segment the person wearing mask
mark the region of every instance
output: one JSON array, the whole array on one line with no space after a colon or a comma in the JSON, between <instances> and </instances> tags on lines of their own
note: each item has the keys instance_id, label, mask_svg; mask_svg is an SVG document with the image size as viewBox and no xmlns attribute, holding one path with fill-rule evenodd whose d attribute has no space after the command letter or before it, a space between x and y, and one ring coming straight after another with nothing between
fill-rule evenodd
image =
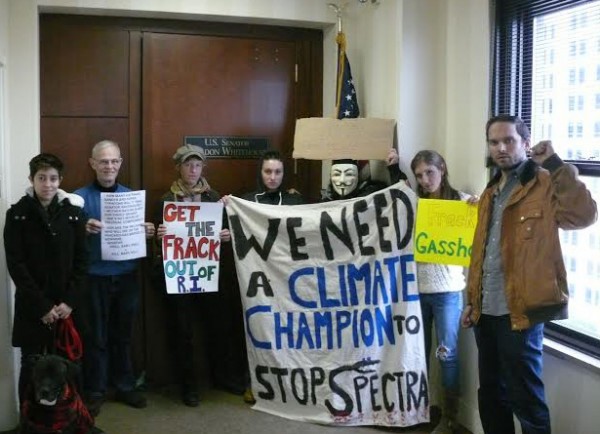
<instances>
[{"instance_id":1,"label":"person wearing mask","mask_svg":"<svg viewBox=\"0 0 600 434\"><path fill-rule=\"evenodd\" d=\"M85 396L87 406L93 416L97 416L106 397L109 385L114 385L116 400L135 408L143 408L147 406L146 398L137 388L131 360L131 345L134 321L137 313L140 299L140 287L137 273L139 260L114 261L101 259L101 233L103 226L101 219L101 192L122 193L132 191L116 181L123 161L118 143L108 140L103 140L94 145L89 163L95 174L95 180L90 184L74 192L85 200L84 210L87 216L86 229L90 251L87 281L88 290L86 311L89 315L89 335L84 341L85 350L83 360ZM145 222L145 233L147 238L154 236L154 224Z\"/></svg>"},{"instance_id":2,"label":"person wearing mask","mask_svg":"<svg viewBox=\"0 0 600 434\"><path fill-rule=\"evenodd\" d=\"M360 182L358 164L357 160L347 159L337 159L332 161L330 172L330 183L326 195L323 201L329 201L359 197L363 197L382 189L388 187L387 183L370 179ZM407 175L399 169L399 157L397 151L391 148L386 159L387 168L392 185L402 180L407 182Z\"/></svg>"},{"instance_id":3,"label":"person wearing mask","mask_svg":"<svg viewBox=\"0 0 600 434\"><path fill-rule=\"evenodd\" d=\"M444 400L442 419L433 433L450 433L457 432L458 426L456 419L458 407L459 380L458 340L463 302L462 293L465 287L465 270L462 266L417 262L418 286L425 343L426 359L429 367L432 344L432 329L434 325L438 344L434 354L440 363ZM443 157L435 151L425 150L417 153L410 164L417 183L417 194L420 199L460 200L475 204L477 199L453 188L450 183L447 165Z\"/></svg>"},{"instance_id":4,"label":"person wearing mask","mask_svg":"<svg viewBox=\"0 0 600 434\"><path fill-rule=\"evenodd\" d=\"M473 327L478 350L479 386L478 392L480 417L485 434L510 434L515 432L513 415L517 416L524 434L551 433L550 415L545 397L543 378L543 331L545 322L567 318L569 293L558 231L588 227L597 220L597 206L586 186L578 177L576 168L560 160L550 141L542 141L530 148L530 130L518 116L500 115L490 119L486 126L487 146L491 160L498 170L482 194L479 206L467 286L468 300L461 317L463 327Z\"/></svg>"},{"instance_id":5,"label":"person wearing mask","mask_svg":"<svg viewBox=\"0 0 600 434\"><path fill-rule=\"evenodd\" d=\"M193 329L195 317L201 316L204 321L205 328L210 328L217 325L211 325L207 319L208 312L212 307L218 294L167 294L161 255L157 262L160 275L157 280L165 297L168 311L169 331L174 347L173 355L177 373L181 387L181 395L182 401L186 406L195 407L199 405L198 381L196 360L193 341L194 337ZM159 245L166 233L166 227L162 220L164 202L218 202L220 198L219 194L211 188L206 179L202 176L206 163L206 158L201 148L192 144L187 144L178 148L173 157L177 177L167 192L160 199L155 216L155 220L158 225L157 238ZM219 335L219 330L207 330L206 340L214 343L206 346L211 361L211 368L215 371L219 369L216 365L221 362L215 359L215 352L220 344L214 341L227 338ZM229 231L224 224L219 235L221 242L227 242L231 239Z\"/></svg>"}]
</instances>

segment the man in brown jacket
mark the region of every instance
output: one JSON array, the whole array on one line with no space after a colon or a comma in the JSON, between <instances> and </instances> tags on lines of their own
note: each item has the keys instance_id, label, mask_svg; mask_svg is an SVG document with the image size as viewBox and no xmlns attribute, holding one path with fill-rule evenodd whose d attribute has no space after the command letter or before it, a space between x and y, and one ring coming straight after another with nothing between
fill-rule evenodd
<instances>
[{"instance_id":1,"label":"man in brown jacket","mask_svg":"<svg viewBox=\"0 0 600 434\"><path fill-rule=\"evenodd\" d=\"M563 162L554 151L550 141L542 141L530 149L530 133L523 121L516 116L500 115L489 120L486 126L486 135L490 157L499 171L484 190L479 205L478 223L475 233L468 284L468 303L463 312L461 320L463 327L475 326L474 330L479 352L479 412L485 433L514 434L513 413L519 418L523 434L551 433L549 412L546 404L542 376L543 329L545 321L566 319L568 298L567 282L559 238L558 229L579 229L591 225L597 219L597 207L585 185L578 179L576 167Z\"/></svg>"}]
</instances>

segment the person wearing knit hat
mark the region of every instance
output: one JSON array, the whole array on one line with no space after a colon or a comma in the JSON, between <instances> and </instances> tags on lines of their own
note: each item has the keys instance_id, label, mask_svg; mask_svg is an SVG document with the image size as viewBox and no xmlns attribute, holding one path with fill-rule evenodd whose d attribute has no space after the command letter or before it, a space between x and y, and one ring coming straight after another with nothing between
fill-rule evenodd
<instances>
[{"instance_id":1,"label":"person wearing knit hat","mask_svg":"<svg viewBox=\"0 0 600 434\"><path fill-rule=\"evenodd\" d=\"M207 160L203 151L199 146L190 144L185 144L177 149L175 153L172 158L178 166L179 165L184 162L193 157L201 161Z\"/></svg>"},{"instance_id":2,"label":"person wearing knit hat","mask_svg":"<svg viewBox=\"0 0 600 434\"><path fill-rule=\"evenodd\" d=\"M180 294L167 294L165 284L162 254L162 249L158 248L155 269L160 290L165 298L165 303L168 310L167 318L171 339L174 369L178 376L181 387L181 399L186 406L195 407L199 405L198 382L197 372L200 370L196 362L194 346L194 317L201 317L206 320L206 312L215 301L210 295L202 295L198 293ZM156 209L155 220L157 227L157 246L161 245L162 239L166 233L166 227L162 220L164 202L219 202L220 194L211 188L206 178L202 176L206 165L206 158L202 149L196 145L186 144L177 149L172 158L174 162L177 176L166 193L160 199ZM231 238L229 230L226 226L226 219L224 214L223 221L223 228L219 234L221 242L228 242ZM206 349L210 356L215 356L216 349L207 345ZM214 371L219 367L211 366ZM205 326L211 328L211 323ZM208 340L214 336L207 336Z\"/></svg>"}]
</instances>

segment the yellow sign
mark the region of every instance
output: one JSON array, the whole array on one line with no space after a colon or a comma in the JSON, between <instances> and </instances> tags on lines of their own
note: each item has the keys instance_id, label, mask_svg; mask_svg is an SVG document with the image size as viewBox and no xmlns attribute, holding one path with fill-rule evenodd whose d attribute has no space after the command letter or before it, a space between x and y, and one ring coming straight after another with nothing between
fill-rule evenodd
<instances>
[{"instance_id":1,"label":"yellow sign","mask_svg":"<svg viewBox=\"0 0 600 434\"><path fill-rule=\"evenodd\" d=\"M424 262L468 266L470 262L474 232L477 221L477 206L468 204L462 201L450 200L419 199L416 221L414 254L416 262Z\"/></svg>"}]
</instances>

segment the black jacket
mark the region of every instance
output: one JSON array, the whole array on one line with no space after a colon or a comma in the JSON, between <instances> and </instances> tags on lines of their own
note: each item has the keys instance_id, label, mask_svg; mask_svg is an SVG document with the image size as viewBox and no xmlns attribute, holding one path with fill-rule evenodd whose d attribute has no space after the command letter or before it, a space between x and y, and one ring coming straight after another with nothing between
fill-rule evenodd
<instances>
[{"instance_id":1,"label":"black jacket","mask_svg":"<svg viewBox=\"0 0 600 434\"><path fill-rule=\"evenodd\" d=\"M303 204L304 202L302 195L296 192L289 192L278 190L273 192L269 192L257 190L251 193L246 194L242 196L243 199L263 204L278 205L296 205Z\"/></svg>"},{"instance_id":2,"label":"black jacket","mask_svg":"<svg viewBox=\"0 0 600 434\"><path fill-rule=\"evenodd\" d=\"M304 200L301 194L294 190L285 191L282 188L286 179L283 179L278 190L269 192L262 179L262 172L263 162L267 159L269 154L267 152L258 160L256 177L257 187L255 191L242 195L241 198L247 200L263 204L274 205L295 205L304 204Z\"/></svg>"},{"instance_id":3,"label":"black jacket","mask_svg":"<svg viewBox=\"0 0 600 434\"><path fill-rule=\"evenodd\" d=\"M72 308L75 323L78 324L78 310L85 286L88 258L84 215L82 210L83 202L79 197L80 207L70 203L78 200L60 190L46 212L36 198L29 194L23 197L7 211L4 232L4 240L8 270L16 287L15 298L15 311L12 341L14 347L33 346L40 346L50 343L53 337L53 330L42 323L41 318L55 306L63 302Z\"/></svg>"}]
</instances>

